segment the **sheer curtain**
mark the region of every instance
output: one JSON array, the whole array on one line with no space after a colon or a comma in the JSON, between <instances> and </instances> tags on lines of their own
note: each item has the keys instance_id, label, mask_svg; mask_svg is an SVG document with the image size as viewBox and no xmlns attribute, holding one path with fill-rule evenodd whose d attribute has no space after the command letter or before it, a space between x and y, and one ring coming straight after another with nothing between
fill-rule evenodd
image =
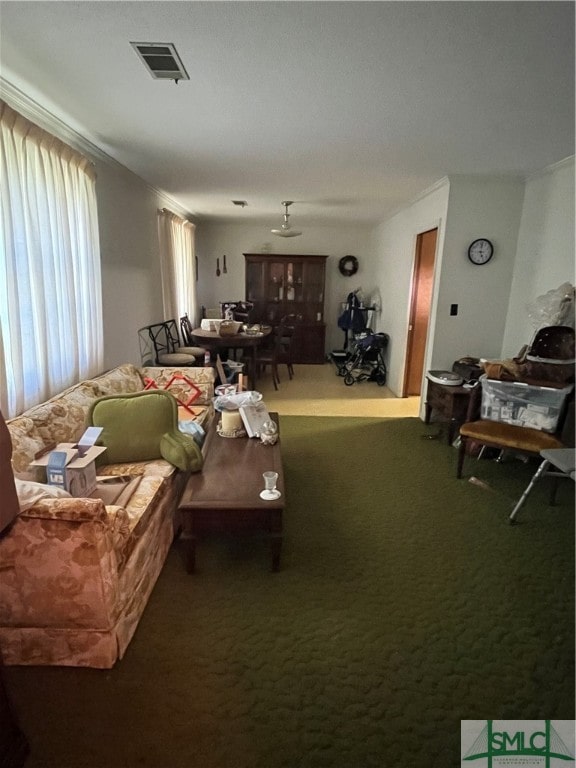
<instances>
[{"instance_id":1,"label":"sheer curtain","mask_svg":"<svg viewBox=\"0 0 576 768\"><path fill-rule=\"evenodd\" d=\"M194 323L197 315L196 276L195 239L195 225L171 212L166 209L158 210L158 228L160 251L164 319L173 319L177 321L186 313Z\"/></svg>"},{"instance_id":2,"label":"sheer curtain","mask_svg":"<svg viewBox=\"0 0 576 768\"><path fill-rule=\"evenodd\" d=\"M82 379L100 372L103 367L103 334L100 259L94 170L89 160L0 101L0 382L0 407L6 416L15 415Z\"/></svg>"}]
</instances>

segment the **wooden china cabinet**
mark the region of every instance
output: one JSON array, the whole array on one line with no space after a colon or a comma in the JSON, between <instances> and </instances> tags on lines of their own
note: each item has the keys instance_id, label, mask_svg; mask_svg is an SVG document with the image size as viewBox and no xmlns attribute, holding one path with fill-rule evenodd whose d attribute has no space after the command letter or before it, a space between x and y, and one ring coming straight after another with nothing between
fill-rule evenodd
<instances>
[{"instance_id":1,"label":"wooden china cabinet","mask_svg":"<svg viewBox=\"0 0 576 768\"><path fill-rule=\"evenodd\" d=\"M324 313L326 255L312 255L252 254L245 255L245 292L246 300L254 304L253 316L257 322L275 325L285 316L294 314L296 331L292 351L294 363L319 364L325 362L325 337L326 329Z\"/></svg>"}]
</instances>

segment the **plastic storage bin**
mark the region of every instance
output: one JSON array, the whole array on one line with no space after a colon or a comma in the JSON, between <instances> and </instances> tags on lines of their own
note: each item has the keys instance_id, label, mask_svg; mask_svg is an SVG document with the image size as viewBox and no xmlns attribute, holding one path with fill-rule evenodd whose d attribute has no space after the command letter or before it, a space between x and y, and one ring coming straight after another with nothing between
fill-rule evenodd
<instances>
[{"instance_id":1,"label":"plastic storage bin","mask_svg":"<svg viewBox=\"0 0 576 768\"><path fill-rule=\"evenodd\" d=\"M556 430L565 400L573 389L572 385L562 388L557 388L532 385L521 382L512 382L489 379L484 374L480 379L482 387L481 418L534 429L552 433Z\"/></svg>"}]
</instances>

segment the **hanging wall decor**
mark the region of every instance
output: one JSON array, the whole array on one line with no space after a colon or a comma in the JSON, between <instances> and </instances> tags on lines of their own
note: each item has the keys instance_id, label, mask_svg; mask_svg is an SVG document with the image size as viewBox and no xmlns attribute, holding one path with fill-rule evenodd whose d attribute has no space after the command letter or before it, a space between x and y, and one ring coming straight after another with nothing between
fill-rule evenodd
<instances>
[{"instance_id":1,"label":"hanging wall decor","mask_svg":"<svg viewBox=\"0 0 576 768\"><path fill-rule=\"evenodd\" d=\"M345 276L351 276L355 274L358 270L359 264L358 259L354 256L350 255L346 255L340 259L338 267L341 274Z\"/></svg>"}]
</instances>

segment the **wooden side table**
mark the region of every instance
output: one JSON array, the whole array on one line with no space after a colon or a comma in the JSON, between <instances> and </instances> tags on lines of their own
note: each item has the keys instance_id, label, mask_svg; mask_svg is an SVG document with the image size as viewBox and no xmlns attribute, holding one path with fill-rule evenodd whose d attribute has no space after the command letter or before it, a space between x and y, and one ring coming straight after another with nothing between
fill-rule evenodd
<instances>
[{"instance_id":1,"label":"wooden side table","mask_svg":"<svg viewBox=\"0 0 576 768\"><path fill-rule=\"evenodd\" d=\"M448 423L448 432L447 441L449 445L453 442L456 430L466 421L469 401L472 390L461 386L453 386L437 383L428 379L425 407L425 423L429 424L433 409L437 411Z\"/></svg>"}]
</instances>

